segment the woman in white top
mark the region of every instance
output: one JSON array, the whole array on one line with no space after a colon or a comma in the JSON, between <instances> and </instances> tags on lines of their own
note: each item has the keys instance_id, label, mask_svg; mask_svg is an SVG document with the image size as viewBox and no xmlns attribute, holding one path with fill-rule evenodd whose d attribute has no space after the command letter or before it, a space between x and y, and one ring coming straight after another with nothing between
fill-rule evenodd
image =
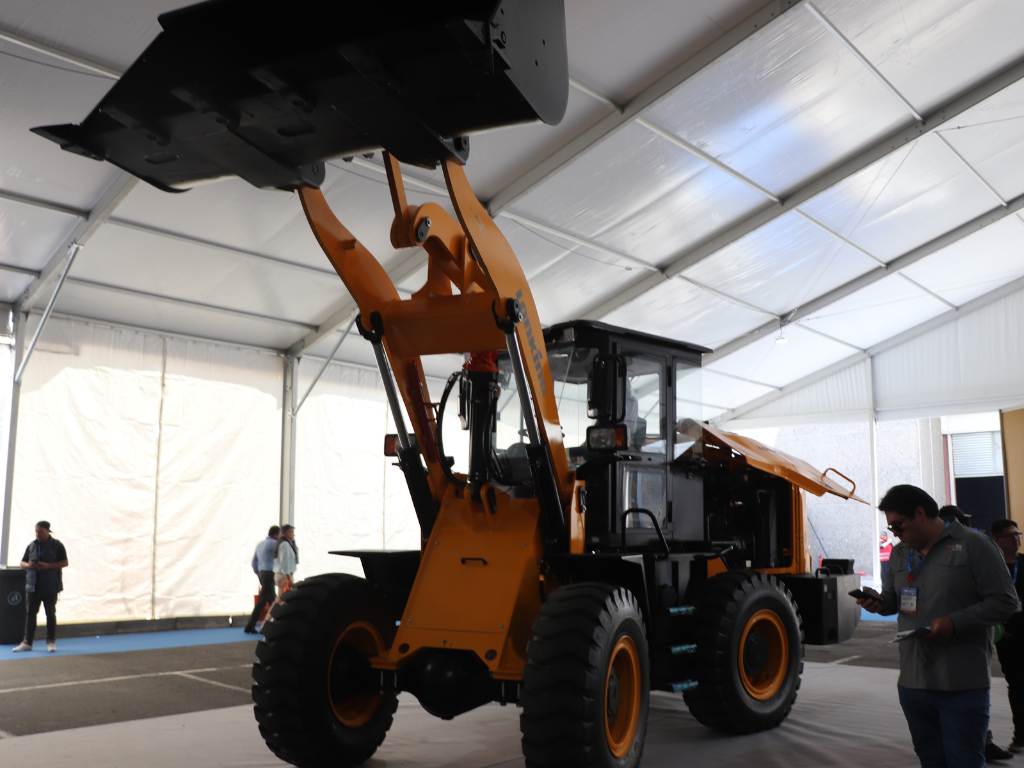
<instances>
[{"instance_id":1,"label":"woman in white top","mask_svg":"<svg viewBox=\"0 0 1024 768\"><path fill-rule=\"evenodd\" d=\"M296 570L298 562L298 549L294 539L294 527L290 525L284 525L281 529L281 535L276 545L273 565L274 579L278 594L275 604L280 602L285 590L291 587L293 574Z\"/></svg>"}]
</instances>

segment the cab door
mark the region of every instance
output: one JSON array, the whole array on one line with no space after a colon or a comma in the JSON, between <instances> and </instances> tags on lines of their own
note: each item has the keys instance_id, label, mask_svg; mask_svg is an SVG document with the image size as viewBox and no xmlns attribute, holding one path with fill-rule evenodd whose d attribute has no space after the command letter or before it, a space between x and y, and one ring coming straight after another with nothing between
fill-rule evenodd
<instances>
[{"instance_id":1,"label":"cab door","mask_svg":"<svg viewBox=\"0 0 1024 768\"><path fill-rule=\"evenodd\" d=\"M623 511L633 509L648 509L666 535L670 537L671 525L668 461L670 446L668 428L667 379L667 357L639 350L619 349L626 363L626 413L625 420L630 458L619 462L617 482L619 511L615 525L619 528ZM626 516L625 523L627 546L643 546L657 541L653 520L645 514L635 513Z\"/></svg>"}]
</instances>

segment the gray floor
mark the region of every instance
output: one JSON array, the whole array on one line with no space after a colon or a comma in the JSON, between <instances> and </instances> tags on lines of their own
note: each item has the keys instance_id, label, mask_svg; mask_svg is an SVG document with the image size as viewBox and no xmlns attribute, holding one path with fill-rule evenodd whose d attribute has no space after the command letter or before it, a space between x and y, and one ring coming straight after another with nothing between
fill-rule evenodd
<instances>
[{"instance_id":1,"label":"gray floor","mask_svg":"<svg viewBox=\"0 0 1024 768\"><path fill-rule=\"evenodd\" d=\"M58 655L0 662L0 731L15 736L251 704L251 667L254 657L255 641L241 643L64 657Z\"/></svg>"}]
</instances>

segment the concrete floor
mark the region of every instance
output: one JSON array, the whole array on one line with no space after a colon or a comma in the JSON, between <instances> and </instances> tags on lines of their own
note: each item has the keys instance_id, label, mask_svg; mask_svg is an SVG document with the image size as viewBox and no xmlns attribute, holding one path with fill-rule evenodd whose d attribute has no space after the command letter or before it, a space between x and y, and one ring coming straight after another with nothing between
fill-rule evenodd
<instances>
[{"instance_id":1,"label":"concrete floor","mask_svg":"<svg viewBox=\"0 0 1024 768\"><path fill-rule=\"evenodd\" d=\"M15 736L251 704L251 669L256 641L81 656L45 656L0 662L0 733Z\"/></svg>"},{"instance_id":2,"label":"concrete floor","mask_svg":"<svg viewBox=\"0 0 1024 768\"><path fill-rule=\"evenodd\" d=\"M250 705L251 668L256 641L79 656L44 655L38 658L0 661L0 735L17 736L246 705ZM851 640L834 646L806 646L805 662L898 670L898 646L887 644L896 631L892 622L861 622ZM998 662L994 660L993 677L1001 677Z\"/></svg>"}]
</instances>

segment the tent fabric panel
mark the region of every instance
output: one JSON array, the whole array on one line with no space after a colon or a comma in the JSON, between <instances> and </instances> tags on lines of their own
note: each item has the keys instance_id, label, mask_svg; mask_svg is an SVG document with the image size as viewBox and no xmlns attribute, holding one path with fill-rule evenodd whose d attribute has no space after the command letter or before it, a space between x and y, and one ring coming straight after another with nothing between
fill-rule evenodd
<instances>
[{"instance_id":1,"label":"tent fabric panel","mask_svg":"<svg viewBox=\"0 0 1024 768\"><path fill-rule=\"evenodd\" d=\"M59 607L60 622L150 618L153 522L163 342L158 336L53 319L48 323L22 378L13 493L9 562L17 563L34 535L34 524L42 518L51 521L53 534L67 549L69 564L63 575L65 589ZM32 316L27 331L33 333L39 318Z\"/></svg>"},{"instance_id":2,"label":"tent fabric panel","mask_svg":"<svg viewBox=\"0 0 1024 768\"><path fill-rule=\"evenodd\" d=\"M847 345L824 337L796 324L791 324L784 327L778 335L766 335L730 354L705 366L713 370L778 387L782 387L807 375L849 356L854 351ZM781 336L786 342L781 344L776 340Z\"/></svg>"},{"instance_id":3,"label":"tent fabric panel","mask_svg":"<svg viewBox=\"0 0 1024 768\"><path fill-rule=\"evenodd\" d=\"M878 138L913 120L904 106L808 11L802 8L775 21L697 73L648 112L650 119L776 194L783 195Z\"/></svg>"},{"instance_id":4,"label":"tent fabric panel","mask_svg":"<svg viewBox=\"0 0 1024 768\"><path fill-rule=\"evenodd\" d=\"M1024 7L1013 0L990 0L983 2L968 0L901 0L898 13L888 3L850 3L843 0L820 0L816 5L921 114L929 113L958 93L983 80L1014 62L1020 54L1019 30L1024 23Z\"/></svg>"},{"instance_id":5,"label":"tent fabric panel","mask_svg":"<svg viewBox=\"0 0 1024 768\"><path fill-rule=\"evenodd\" d=\"M808 214L877 257L887 262L1000 205L997 199L938 137L926 135L905 148L895 151L800 206Z\"/></svg>"},{"instance_id":6,"label":"tent fabric panel","mask_svg":"<svg viewBox=\"0 0 1024 768\"><path fill-rule=\"evenodd\" d=\"M513 212L625 252L650 264L707 237L723 225L723 215L730 221L769 203L767 199L683 149L635 123L631 122L579 156L514 203Z\"/></svg>"},{"instance_id":7,"label":"tent fabric panel","mask_svg":"<svg viewBox=\"0 0 1024 768\"><path fill-rule=\"evenodd\" d=\"M321 274L302 272L283 265L242 258L221 251L115 226L105 226L89 242L88 249L76 263L73 273L75 277L152 293L311 324L319 317L331 314L333 307L348 295L343 284L334 272ZM203 275L203 281L195 280L198 273ZM302 302L295 301L296 296L302 296Z\"/></svg>"},{"instance_id":8,"label":"tent fabric panel","mask_svg":"<svg viewBox=\"0 0 1024 768\"><path fill-rule=\"evenodd\" d=\"M0 199L0 262L38 271L43 268L48 260L72 232L79 221L77 217L5 199ZM4 283L10 279L18 280L21 276L7 272L3 272Z\"/></svg>"},{"instance_id":9,"label":"tent fabric panel","mask_svg":"<svg viewBox=\"0 0 1024 768\"><path fill-rule=\"evenodd\" d=\"M1005 218L903 269L902 272L919 284L952 303L959 306L1019 277L1024 276L1024 222L1016 214Z\"/></svg>"},{"instance_id":10,"label":"tent fabric panel","mask_svg":"<svg viewBox=\"0 0 1024 768\"><path fill-rule=\"evenodd\" d=\"M297 196L286 191L258 189L236 177L198 186L178 194L168 194L145 184L138 184L116 211L117 218L200 239L324 269L332 268L310 229ZM389 232L394 213L385 176L370 170L342 163L329 163L322 190L332 209L345 226L385 265L393 261L398 252L391 246Z\"/></svg>"},{"instance_id":11,"label":"tent fabric panel","mask_svg":"<svg viewBox=\"0 0 1024 768\"><path fill-rule=\"evenodd\" d=\"M1024 144L1021 140L1021 126L1024 119L1024 81L1018 81L1000 91L941 128L939 132L1007 202L1024 194Z\"/></svg>"},{"instance_id":12,"label":"tent fabric panel","mask_svg":"<svg viewBox=\"0 0 1024 768\"><path fill-rule=\"evenodd\" d=\"M540 321L545 325L573 319L597 303L619 291L623 280L637 274L640 270L608 254L580 246L553 263L530 282Z\"/></svg>"},{"instance_id":13,"label":"tent fabric panel","mask_svg":"<svg viewBox=\"0 0 1024 768\"><path fill-rule=\"evenodd\" d=\"M736 305L681 279L672 278L600 319L605 322L643 332L650 333L711 348L752 330L770 319L770 315Z\"/></svg>"},{"instance_id":14,"label":"tent fabric panel","mask_svg":"<svg viewBox=\"0 0 1024 768\"><path fill-rule=\"evenodd\" d=\"M309 329L299 325L258 318L241 317L203 308L156 300L149 297L125 294L91 286L68 282L63 287L55 305L56 311L89 319L143 327L152 331L214 339L227 343L236 343L284 350L305 335Z\"/></svg>"},{"instance_id":15,"label":"tent fabric panel","mask_svg":"<svg viewBox=\"0 0 1024 768\"><path fill-rule=\"evenodd\" d=\"M727 409L736 407L756 398L775 392L775 388L741 380L719 374L708 368L703 368L702 373L702 397L705 404Z\"/></svg>"},{"instance_id":16,"label":"tent fabric panel","mask_svg":"<svg viewBox=\"0 0 1024 768\"><path fill-rule=\"evenodd\" d=\"M726 428L732 431L775 426L808 423L840 423L867 419L871 408L871 398L868 361L862 360L819 381L782 396L737 418L722 423Z\"/></svg>"},{"instance_id":17,"label":"tent fabric panel","mask_svg":"<svg viewBox=\"0 0 1024 768\"><path fill-rule=\"evenodd\" d=\"M945 404L956 404L957 412L995 409L991 403L1024 402L1024 291L1019 291L876 356L875 368L876 406L882 414L893 417L904 409L931 408L934 416L943 412L938 409Z\"/></svg>"},{"instance_id":18,"label":"tent fabric panel","mask_svg":"<svg viewBox=\"0 0 1024 768\"><path fill-rule=\"evenodd\" d=\"M823 308L813 315L799 320L800 324L819 331L863 349L947 311L948 306L897 273L877 281Z\"/></svg>"},{"instance_id":19,"label":"tent fabric panel","mask_svg":"<svg viewBox=\"0 0 1024 768\"><path fill-rule=\"evenodd\" d=\"M687 269L683 274L718 290L779 315L783 314L873 269L878 263L834 237L796 213L791 212L777 218Z\"/></svg>"},{"instance_id":20,"label":"tent fabric panel","mask_svg":"<svg viewBox=\"0 0 1024 768\"><path fill-rule=\"evenodd\" d=\"M282 360L276 355L204 343L172 339L167 341L166 381L163 411L157 521L155 617L234 614L251 605L249 596L259 588L251 568L251 549L279 519L280 495Z\"/></svg>"},{"instance_id":21,"label":"tent fabric panel","mask_svg":"<svg viewBox=\"0 0 1024 768\"><path fill-rule=\"evenodd\" d=\"M58 150L52 143L30 132L31 128L40 125L67 123L87 115L114 83L112 79L59 62L55 63L52 58L6 41L0 41L0 137L0 189L84 210L90 209L120 171L110 165ZM53 27L66 29L62 11L52 7L47 14ZM0 26L30 34L24 27L8 23L6 5L0 9ZM77 39L69 50L81 50Z\"/></svg>"}]
</instances>

